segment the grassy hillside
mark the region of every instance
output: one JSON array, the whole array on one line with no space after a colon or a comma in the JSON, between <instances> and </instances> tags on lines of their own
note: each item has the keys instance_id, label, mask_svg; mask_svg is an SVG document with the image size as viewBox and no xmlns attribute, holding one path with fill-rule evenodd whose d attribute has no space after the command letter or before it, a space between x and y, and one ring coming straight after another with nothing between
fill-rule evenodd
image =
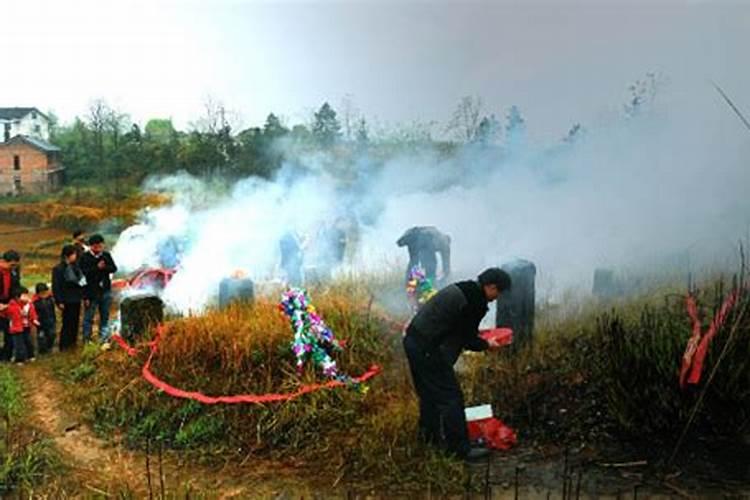
<instances>
[{"instance_id":1,"label":"grassy hillside","mask_svg":"<svg viewBox=\"0 0 750 500\"><path fill-rule=\"evenodd\" d=\"M679 388L677 374L690 329L682 297L654 295L614 306L588 307L562 321L543 321L534 348L521 352L465 356L460 372L468 404L493 403L496 414L519 431L519 446L580 450L592 461L614 449L621 454L647 455L651 463L666 463L714 367L716 374L690 427L688 443L738 436L747 431L750 414L750 324L746 292L711 346L701 385L684 391ZM122 435L130 446L142 448L155 439L198 460L239 462L254 457L278 460L329 486L340 481L389 490L431 489L460 492L466 479L463 466L421 445L416 439L417 408L400 344L400 331L373 311L370 297L346 287L314 293L313 298L327 322L349 347L338 359L345 372L358 374L375 361L386 369L365 394L349 389L314 393L289 403L254 406L203 405L163 395L139 379L145 353L134 359L119 350L102 354L92 350L81 360L60 361L59 374L71 383L71 399L104 436ZM154 363L154 372L175 386L214 395L287 391L301 382L293 369L288 323L280 317L274 301L260 300L254 306L211 312L205 316L172 320ZM708 316L725 291L717 285L696 293ZM677 460L689 461L693 447L687 445ZM321 378L308 369L301 381L310 381Z\"/></svg>"}]
</instances>

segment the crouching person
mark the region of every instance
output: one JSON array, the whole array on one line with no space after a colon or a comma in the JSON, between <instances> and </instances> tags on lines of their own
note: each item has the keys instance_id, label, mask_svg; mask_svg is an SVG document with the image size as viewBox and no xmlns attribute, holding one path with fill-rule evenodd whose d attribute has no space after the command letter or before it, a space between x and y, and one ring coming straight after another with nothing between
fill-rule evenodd
<instances>
[{"instance_id":1,"label":"crouching person","mask_svg":"<svg viewBox=\"0 0 750 500\"><path fill-rule=\"evenodd\" d=\"M48 285L44 283L38 283L35 288L36 293L33 300L34 305L39 323L37 338L37 345L39 354L45 354L50 353L54 345L56 334L56 316L54 299Z\"/></svg>"},{"instance_id":2,"label":"crouching person","mask_svg":"<svg viewBox=\"0 0 750 500\"><path fill-rule=\"evenodd\" d=\"M471 448L464 411L464 398L453 367L463 349L482 351L501 347L494 341L489 342L479 337L479 325L488 310L488 305L511 286L510 275L498 268L490 268L480 274L477 281L462 281L450 285L440 291L422 307L409 324L403 342L420 407L419 427L421 436L425 441L461 458L468 460L474 460L485 456L490 452L483 448Z\"/></svg>"}]
</instances>

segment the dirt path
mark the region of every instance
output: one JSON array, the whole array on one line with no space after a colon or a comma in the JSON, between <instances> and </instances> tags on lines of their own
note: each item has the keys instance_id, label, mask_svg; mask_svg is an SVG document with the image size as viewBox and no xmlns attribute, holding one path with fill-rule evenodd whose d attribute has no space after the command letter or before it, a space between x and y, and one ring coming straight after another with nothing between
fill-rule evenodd
<instances>
[{"instance_id":1,"label":"dirt path","mask_svg":"<svg viewBox=\"0 0 750 500\"><path fill-rule=\"evenodd\" d=\"M51 498L89 497L93 495L104 497L127 493L138 498L149 496L145 453L130 450L97 437L92 430L77 417L66 410L64 402L65 394L64 384L57 380L43 361L28 363L19 370L29 408L29 423L51 438L68 470L67 474L54 489ZM202 498L230 499L258 496L299 498L310 496L310 490L290 473L286 473L275 464L249 461L242 466L214 468L184 462L178 453L165 451L162 463L163 479L167 498L185 497L186 492L192 492ZM159 462L154 451L150 457L151 487L154 498L160 498Z\"/></svg>"},{"instance_id":2,"label":"dirt path","mask_svg":"<svg viewBox=\"0 0 750 500\"><path fill-rule=\"evenodd\" d=\"M28 363L19 372L22 378L27 401L29 405L31 422L51 438L64 460L84 487L94 490L98 490L107 485L118 484L121 488L138 491L145 478L145 457L139 457L134 453L112 446L95 436L93 432L76 417L65 412L62 399L65 390L48 370L36 363Z\"/></svg>"}]
</instances>

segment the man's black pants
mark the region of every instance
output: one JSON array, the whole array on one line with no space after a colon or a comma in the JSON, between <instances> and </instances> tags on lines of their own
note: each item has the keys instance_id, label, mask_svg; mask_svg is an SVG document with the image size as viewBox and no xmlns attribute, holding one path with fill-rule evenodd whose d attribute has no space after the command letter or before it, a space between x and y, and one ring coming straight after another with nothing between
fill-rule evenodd
<instances>
[{"instance_id":1,"label":"man's black pants","mask_svg":"<svg viewBox=\"0 0 750 500\"><path fill-rule=\"evenodd\" d=\"M465 457L470 448L464 410L464 398L453 368L444 358L438 350L430 351L423 348L418 338L413 334L407 333L403 341L404 347L409 364L413 381L420 403L420 432L427 441L461 457Z\"/></svg>"},{"instance_id":2,"label":"man's black pants","mask_svg":"<svg viewBox=\"0 0 750 500\"><path fill-rule=\"evenodd\" d=\"M65 303L64 306L62 316L62 323L59 348L62 351L70 348L76 345L80 323L81 309L81 302L76 303Z\"/></svg>"}]
</instances>

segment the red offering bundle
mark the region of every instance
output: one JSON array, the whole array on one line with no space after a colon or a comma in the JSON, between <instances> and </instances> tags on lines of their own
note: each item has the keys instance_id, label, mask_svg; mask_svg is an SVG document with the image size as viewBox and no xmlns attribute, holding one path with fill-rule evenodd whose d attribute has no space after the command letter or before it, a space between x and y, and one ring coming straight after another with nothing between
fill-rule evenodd
<instances>
[{"instance_id":1,"label":"red offering bundle","mask_svg":"<svg viewBox=\"0 0 750 500\"><path fill-rule=\"evenodd\" d=\"M513 333L512 329L508 328L495 328L489 329L480 330L479 337L487 341L493 340L500 345L506 346L511 344L513 340Z\"/></svg>"},{"instance_id":2,"label":"red offering bundle","mask_svg":"<svg viewBox=\"0 0 750 500\"><path fill-rule=\"evenodd\" d=\"M493 416L490 404L465 409L469 437L470 441L486 446L487 448L499 450L507 450L513 447L517 442L517 436L513 429L506 425L499 419Z\"/></svg>"}]
</instances>

